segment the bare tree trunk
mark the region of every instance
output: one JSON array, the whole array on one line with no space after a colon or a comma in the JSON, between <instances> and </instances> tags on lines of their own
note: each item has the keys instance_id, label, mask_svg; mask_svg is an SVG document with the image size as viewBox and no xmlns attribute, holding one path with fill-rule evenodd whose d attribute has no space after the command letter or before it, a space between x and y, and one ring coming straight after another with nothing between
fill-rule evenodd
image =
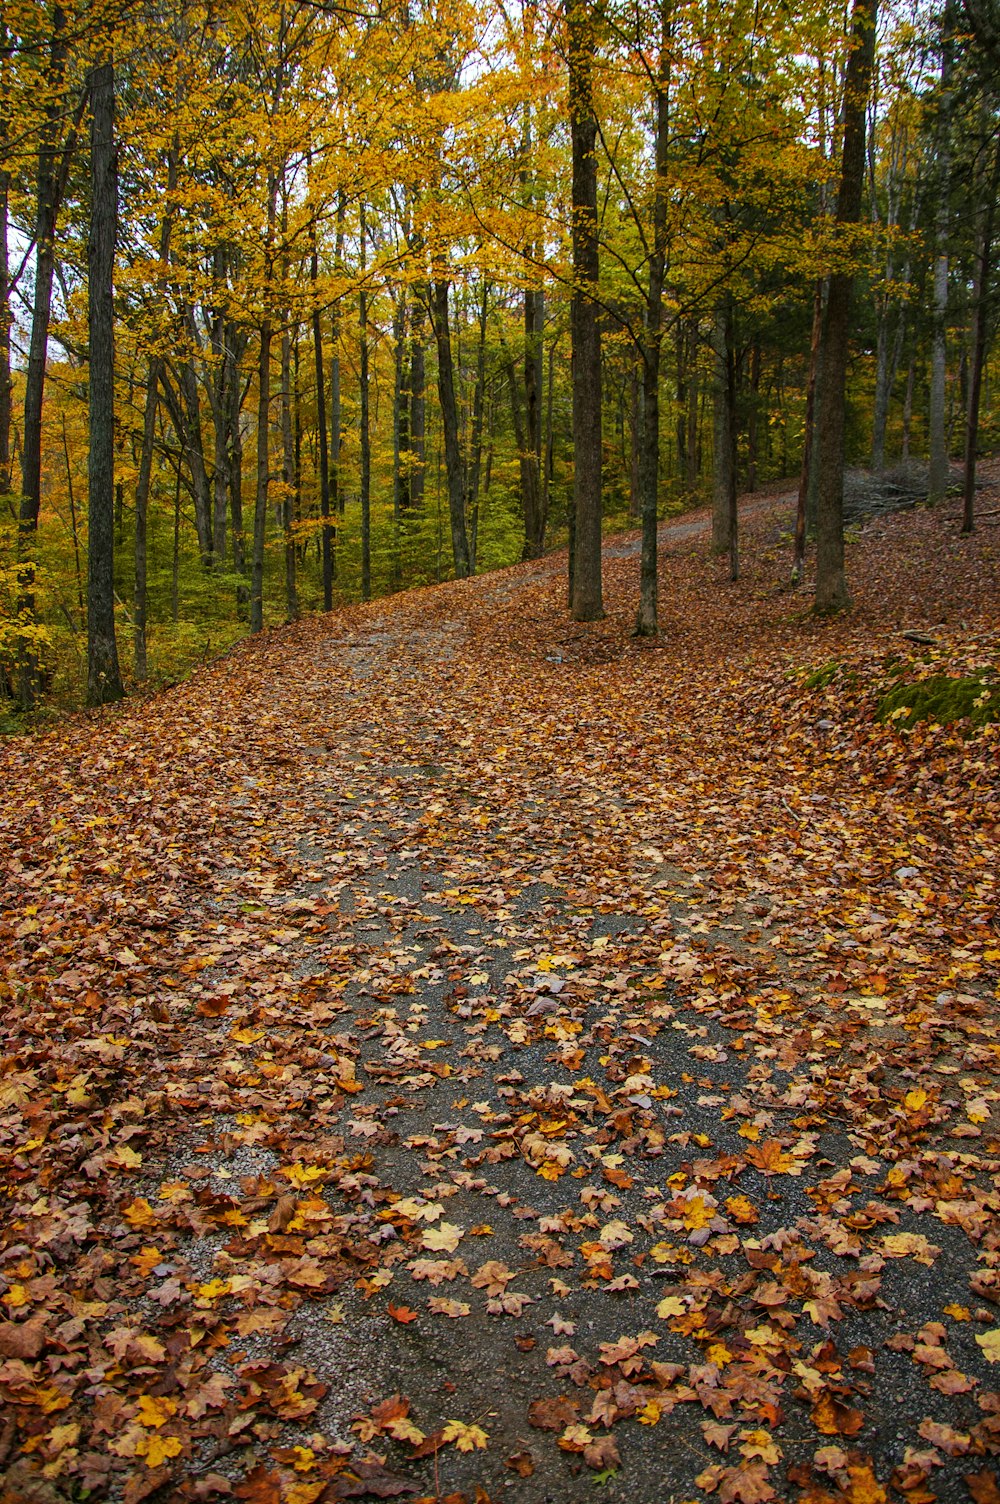
<instances>
[{"instance_id":1,"label":"bare tree trunk","mask_svg":"<svg viewBox=\"0 0 1000 1504\"><path fill-rule=\"evenodd\" d=\"M292 423L291 336L288 313L286 311L281 340L281 425L282 447L282 520L284 539L286 614L288 622L297 620L300 613L297 589L295 543L293 525L297 477Z\"/></svg>"},{"instance_id":2,"label":"bare tree trunk","mask_svg":"<svg viewBox=\"0 0 1000 1504\"><path fill-rule=\"evenodd\" d=\"M318 277L318 253L314 237L310 266L313 295L312 328L318 429L321 542L323 608L326 612L332 610L333 550L333 531L330 518L331 514L330 475L321 316L316 300L316 288Z\"/></svg>"},{"instance_id":3,"label":"bare tree trunk","mask_svg":"<svg viewBox=\"0 0 1000 1504\"><path fill-rule=\"evenodd\" d=\"M42 412L55 259L55 230L60 196L58 149L59 125L65 103L63 92L67 51L65 36L66 16L63 5L53 5L48 71L49 97L42 124L37 166L35 228L35 273L31 328L25 385L21 467L22 473L18 536L18 612L22 618L33 622L35 610L34 585L35 571L34 554L41 499L41 462ZM22 709L33 708L38 692L38 655L29 641L19 647L17 699Z\"/></svg>"},{"instance_id":4,"label":"bare tree trunk","mask_svg":"<svg viewBox=\"0 0 1000 1504\"><path fill-rule=\"evenodd\" d=\"M475 572L483 446L483 434L485 407L485 362L488 303L490 284L484 280L476 352L476 374L473 395L472 426L468 475L468 506L471 512L469 541L470 574Z\"/></svg>"},{"instance_id":5,"label":"bare tree trunk","mask_svg":"<svg viewBox=\"0 0 1000 1504\"><path fill-rule=\"evenodd\" d=\"M265 537L270 471L269 419L270 405L270 358L272 331L270 320L265 317L260 326L258 365L258 388L256 482L251 570L250 607L250 631L254 634L263 630L263 582Z\"/></svg>"},{"instance_id":6,"label":"bare tree trunk","mask_svg":"<svg viewBox=\"0 0 1000 1504\"><path fill-rule=\"evenodd\" d=\"M425 348L425 330L426 310L422 299L418 296L413 304L409 385L410 391L410 451L409 496L412 509L422 508L425 493L426 399Z\"/></svg>"},{"instance_id":7,"label":"bare tree trunk","mask_svg":"<svg viewBox=\"0 0 1000 1504\"><path fill-rule=\"evenodd\" d=\"M670 76L672 23L672 0L661 0L660 54L656 84L655 186L654 190L652 244L649 262L642 357L641 434L639 452L642 534L640 573L640 599L635 629L637 636L652 637L658 633L658 552L657 543L660 439L659 390L663 324L663 292L667 244Z\"/></svg>"},{"instance_id":8,"label":"bare tree trunk","mask_svg":"<svg viewBox=\"0 0 1000 1504\"><path fill-rule=\"evenodd\" d=\"M946 413L947 320L949 271L948 239L949 235L949 214L951 102L950 82L953 62L952 31L954 20L953 5L948 3L943 17L940 74L940 100L936 148L936 175L937 209L934 223L935 250L931 334L930 380L928 420L929 458L928 504L933 506L944 500L949 484L949 458Z\"/></svg>"},{"instance_id":9,"label":"bare tree trunk","mask_svg":"<svg viewBox=\"0 0 1000 1504\"><path fill-rule=\"evenodd\" d=\"M589 621L603 617L602 582L602 456L601 344L598 320L599 245L597 217L596 122L593 99L593 68L596 51L597 7L593 0L565 0L569 73L569 107L572 149L572 229L573 285L571 308L574 472L574 526L572 544L572 614L577 621Z\"/></svg>"},{"instance_id":10,"label":"bare tree trunk","mask_svg":"<svg viewBox=\"0 0 1000 1504\"><path fill-rule=\"evenodd\" d=\"M817 577L815 609L818 614L831 614L847 608L850 603L845 577L843 515L845 393L853 277L850 272L838 272L831 276L822 337L822 389L818 398L820 418L817 451L819 466L817 504ZM877 12L877 0L854 0L851 28L851 46L844 84L842 171L836 214L837 226L855 224L860 216L865 164L866 112L874 61Z\"/></svg>"},{"instance_id":11,"label":"bare tree trunk","mask_svg":"<svg viewBox=\"0 0 1000 1504\"><path fill-rule=\"evenodd\" d=\"M256 484L251 568L250 607L250 631L255 634L263 630L263 585L265 541L270 475L270 418L272 325L269 313L265 313L260 325L258 363L258 398L256 452ZM265 297L269 293L272 270L272 256L277 222L278 176L269 169L267 185L267 208Z\"/></svg>"},{"instance_id":12,"label":"bare tree trunk","mask_svg":"<svg viewBox=\"0 0 1000 1504\"><path fill-rule=\"evenodd\" d=\"M449 282L440 277L433 284L434 313L432 320L438 353L438 387L444 442L450 525L455 576L460 579L468 577L472 571L465 512L466 494L466 480L459 442L459 420L456 396L449 316Z\"/></svg>"},{"instance_id":13,"label":"bare tree trunk","mask_svg":"<svg viewBox=\"0 0 1000 1504\"><path fill-rule=\"evenodd\" d=\"M340 342L340 301L334 304L332 315L330 381L330 480L331 512L335 516L344 516L346 500L341 481L340 464L341 458L342 424ZM339 271L342 264L345 229L346 196L342 191L338 196L336 216L335 265ZM332 552L331 577L336 578L336 553ZM334 528L332 543L336 542L336 529Z\"/></svg>"},{"instance_id":14,"label":"bare tree trunk","mask_svg":"<svg viewBox=\"0 0 1000 1504\"><path fill-rule=\"evenodd\" d=\"M87 703L93 706L120 700L124 694L118 658L114 616L114 317L113 294L118 183L114 125L114 68L110 56L91 73L91 211L88 250L89 414L88 576L87 609L88 670Z\"/></svg>"},{"instance_id":15,"label":"bare tree trunk","mask_svg":"<svg viewBox=\"0 0 1000 1504\"><path fill-rule=\"evenodd\" d=\"M974 286L974 314L972 334L968 401L966 423L962 534L971 533L974 527L974 513L978 436L982 382L988 339L988 320L995 218L997 194L1000 189L1000 134L994 146L993 164L986 190L986 196L980 210L976 252L976 268Z\"/></svg>"},{"instance_id":16,"label":"bare tree trunk","mask_svg":"<svg viewBox=\"0 0 1000 1504\"><path fill-rule=\"evenodd\" d=\"M371 596L371 518L370 499L371 471L370 401L369 347L368 334L368 294L363 279L366 262L366 219L362 209L360 232L360 266L362 274L362 284L359 296L360 398L360 462L361 544L361 587L362 599L368 601Z\"/></svg>"},{"instance_id":17,"label":"bare tree trunk","mask_svg":"<svg viewBox=\"0 0 1000 1504\"><path fill-rule=\"evenodd\" d=\"M9 135L8 63L12 48L6 26L0 19L0 496L9 495L11 487L11 439L12 417L11 342L12 315L10 309L9 208L10 174L6 165Z\"/></svg>"},{"instance_id":18,"label":"bare tree trunk","mask_svg":"<svg viewBox=\"0 0 1000 1504\"><path fill-rule=\"evenodd\" d=\"M798 492L791 582L795 587L801 583L804 572L807 530L808 496L811 482L813 449L815 436L815 405L824 301L823 280L819 279L815 285L809 368L807 383L802 459Z\"/></svg>"},{"instance_id":19,"label":"bare tree trunk","mask_svg":"<svg viewBox=\"0 0 1000 1504\"><path fill-rule=\"evenodd\" d=\"M738 548L737 528L736 417L735 360L732 300L727 293L717 310L713 335L715 366L713 390L713 507L711 553L719 555L728 553L733 560Z\"/></svg>"}]
</instances>

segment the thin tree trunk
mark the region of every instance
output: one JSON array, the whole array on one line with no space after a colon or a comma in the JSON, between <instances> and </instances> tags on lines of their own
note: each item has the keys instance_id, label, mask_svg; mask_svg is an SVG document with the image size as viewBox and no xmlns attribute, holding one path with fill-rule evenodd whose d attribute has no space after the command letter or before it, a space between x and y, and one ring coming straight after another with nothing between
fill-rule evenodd
<instances>
[{"instance_id":1,"label":"thin tree trunk","mask_svg":"<svg viewBox=\"0 0 1000 1504\"><path fill-rule=\"evenodd\" d=\"M928 504L933 506L941 502L947 493L950 467L946 415L947 335L949 267L948 240L949 236L951 99L950 85L953 62L952 29L954 21L954 5L947 3L942 23L942 45L940 71L940 100L936 147L936 174L937 212L935 218L935 250L931 328L930 378L928 420L929 464Z\"/></svg>"},{"instance_id":2,"label":"thin tree trunk","mask_svg":"<svg viewBox=\"0 0 1000 1504\"><path fill-rule=\"evenodd\" d=\"M158 352L149 356L143 423L143 433L135 502L133 639L133 672L138 683L147 678L147 525L162 359ZM177 150L171 147L167 160L167 205L160 227L159 260L161 292L164 292L172 224L172 194L176 187L177 169Z\"/></svg>"},{"instance_id":3,"label":"thin tree trunk","mask_svg":"<svg viewBox=\"0 0 1000 1504\"><path fill-rule=\"evenodd\" d=\"M853 274L840 271L831 276L822 337L822 389L818 398L820 418L817 451L819 465L817 504L817 577L815 609L818 614L831 614L847 608L851 604L845 579L843 508L845 396ZM844 83L842 173L836 213L837 226L855 224L860 216L865 164L865 140L867 103L874 63L877 0L853 0L851 46Z\"/></svg>"},{"instance_id":4,"label":"thin tree trunk","mask_svg":"<svg viewBox=\"0 0 1000 1504\"><path fill-rule=\"evenodd\" d=\"M733 561L737 556L737 485L735 437L736 429L735 356L732 300L727 293L716 312L713 340L715 367L713 394L713 510L711 552L718 555L728 554Z\"/></svg>"},{"instance_id":5,"label":"thin tree trunk","mask_svg":"<svg viewBox=\"0 0 1000 1504\"><path fill-rule=\"evenodd\" d=\"M642 358L641 435L639 451L642 534L640 573L640 598L635 631L640 637L654 637L658 631L658 508L660 437L659 393L663 322L663 291L667 244L670 80L673 0L661 0L660 54L656 85L655 179L651 252L649 262Z\"/></svg>"},{"instance_id":6,"label":"thin tree trunk","mask_svg":"<svg viewBox=\"0 0 1000 1504\"><path fill-rule=\"evenodd\" d=\"M438 387L444 442L450 526L455 576L460 580L472 573L465 512L466 494L465 476L459 441L459 422L456 396L449 316L449 282L440 278L433 283L434 310L433 325L438 357Z\"/></svg>"},{"instance_id":7,"label":"thin tree trunk","mask_svg":"<svg viewBox=\"0 0 1000 1504\"><path fill-rule=\"evenodd\" d=\"M914 359L912 353L908 363L903 409L901 453L901 460L904 466L908 464L910 458L911 430L913 403L914 381Z\"/></svg>"},{"instance_id":8,"label":"thin tree trunk","mask_svg":"<svg viewBox=\"0 0 1000 1504\"><path fill-rule=\"evenodd\" d=\"M824 301L823 280L819 279L815 285L809 368L807 382L802 459L797 500L793 563L791 581L795 587L801 583L804 571L807 531L808 496L811 482L812 458L815 435L815 405Z\"/></svg>"},{"instance_id":9,"label":"thin tree trunk","mask_svg":"<svg viewBox=\"0 0 1000 1504\"><path fill-rule=\"evenodd\" d=\"M281 337L281 426L282 448L282 520L284 540L286 614L288 622L297 620L300 613L297 589L295 545L293 524L296 483L296 473L292 415L291 369L291 335L287 311Z\"/></svg>"},{"instance_id":10,"label":"thin tree trunk","mask_svg":"<svg viewBox=\"0 0 1000 1504\"><path fill-rule=\"evenodd\" d=\"M236 588L237 611L240 620L247 620L249 604L249 591L246 581L247 572L242 490L243 476L243 441L241 429L241 417L242 403L245 392L242 381L241 364L247 341L246 335L230 320L227 344L234 353L234 379L229 390L229 496L231 531L234 570L239 577Z\"/></svg>"},{"instance_id":11,"label":"thin tree trunk","mask_svg":"<svg viewBox=\"0 0 1000 1504\"><path fill-rule=\"evenodd\" d=\"M341 459L342 424L340 341L340 303L336 301L332 311L330 380L330 482L331 510L334 516L344 516L346 499L341 482L340 463ZM334 266L339 271L342 265L345 230L346 195L342 192L338 193ZM336 578L336 554L334 550L331 561L331 576ZM335 545L336 535L335 528L330 543Z\"/></svg>"},{"instance_id":12,"label":"thin tree trunk","mask_svg":"<svg viewBox=\"0 0 1000 1504\"><path fill-rule=\"evenodd\" d=\"M78 523L66 421L66 415L64 410L61 415L62 425L63 450L67 481L67 493L69 506L74 555L75 576L77 591L77 599L81 628L85 620L85 603L81 564Z\"/></svg>"},{"instance_id":13,"label":"thin tree trunk","mask_svg":"<svg viewBox=\"0 0 1000 1504\"><path fill-rule=\"evenodd\" d=\"M972 333L968 403L966 420L962 534L973 532L978 438L982 383L988 339L988 320L994 231L997 195L1000 190L1000 134L994 148L993 163L980 216L974 288L974 315Z\"/></svg>"},{"instance_id":14,"label":"thin tree trunk","mask_svg":"<svg viewBox=\"0 0 1000 1504\"><path fill-rule=\"evenodd\" d=\"M87 703L94 706L122 699L124 693L118 659L114 615L114 319L113 292L117 206L117 167L114 126L114 67L110 57L95 68L91 76L91 208L88 257L89 408L88 582L87 605L88 643Z\"/></svg>"},{"instance_id":15,"label":"thin tree trunk","mask_svg":"<svg viewBox=\"0 0 1000 1504\"><path fill-rule=\"evenodd\" d=\"M175 486L173 524L171 598L171 612L173 624L177 624L179 620L179 571L182 474L180 461L178 458Z\"/></svg>"},{"instance_id":16,"label":"thin tree trunk","mask_svg":"<svg viewBox=\"0 0 1000 1504\"><path fill-rule=\"evenodd\" d=\"M409 386L410 390L410 449L409 494L411 507L416 510L422 507L425 493L426 447L426 376L425 331L426 311L422 297L418 296L414 302L412 320Z\"/></svg>"},{"instance_id":17,"label":"thin tree trunk","mask_svg":"<svg viewBox=\"0 0 1000 1504\"><path fill-rule=\"evenodd\" d=\"M371 596L371 475L370 392L368 321L368 293L363 279L366 263L366 219L362 209L360 232L360 264L362 283L359 299L360 395L360 493L361 515L361 598L367 602Z\"/></svg>"},{"instance_id":18,"label":"thin tree trunk","mask_svg":"<svg viewBox=\"0 0 1000 1504\"><path fill-rule=\"evenodd\" d=\"M601 344L598 317L599 247L597 216L596 127L593 98L593 68L596 51L597 7L593 0L566 0L569 77L569 106L572 152L572 235L573 287L571 306L574 474L573 487L574 503L572 613L576 620L588 621L603 618L602 581L602 455Z\"/></svg>"},{"instance_id":19,"label":"thin tree trunk","mask_svg":"<svg viewBox=\"0 0 1000 1504\"><path fill-rule=\"evenodd\" d=\"M270 454L269 437L271 322L266 318L261 322L258 365L258 388L256 482L251 572L250 607L250 631L255 634L263 629L263 582L265 535L268 501Z\"/></svg>"},{"instance_id":20,"label":"thin tree trunk","mask_svg":"<svg viewBox=\"0 0 1000 1504\"><path fill-rule=\"evenodd\" d=\"M326 612L332 610L333 550L333 531L330 518L330 475L321 316L317 301L318 253L314 238L310 266L313 301L312 324L319 450L320 513L322 522L321 543L323 607Z\"/></svg>"},{"instance_id":21,"label":"thin tree trunk","mask_svg":"<svg viewBox=\"0 0 1000 1504\"><path fill-rule=\"evenodd\" d=\"M11 439L12 417L11 339L12 316L10 306L9 226L9 206L10 174L6 165L9 135L8 64L12 47L6 26L0 19L0 496L9 495L11 487Z\"/></svg>"},{"instance_id":22,"label":"thin tree trunk","mask_svg":"<svg viewBox=\"0 0 1000 1504\"><path fill-rule=\"evenodd\" d=\"M133 638L133 673L139 683L147 678L147 524L158 399L159 376L161 361L159 355L153 354L149 360L143 424L143 434L135 502Z\"/></svg>"},{"instance_id":23,"label":"thin tree trunk","mask_svg":"<svg viewBox=\"0 0 1000 1504\"><path fill-rule=\"evenodd\" d=\"M66 17L63 5L53 5L48 71L49 100L46 105L39 143L36 183L35 242L35 273L29 353L26 370L21 455L21 493L18 534L18 611L23 620L33 621L35 610L34 586L35 570L34 555L41 499L41 462L42 412L55 259L55 231L59 201L58 142L59 124L65 103L63 93L67 48L65 39ZM34 707L38 690L38 664L36 648L28 641L19 645L17 698L22 709Z\"/></svg>"}]
</instances>

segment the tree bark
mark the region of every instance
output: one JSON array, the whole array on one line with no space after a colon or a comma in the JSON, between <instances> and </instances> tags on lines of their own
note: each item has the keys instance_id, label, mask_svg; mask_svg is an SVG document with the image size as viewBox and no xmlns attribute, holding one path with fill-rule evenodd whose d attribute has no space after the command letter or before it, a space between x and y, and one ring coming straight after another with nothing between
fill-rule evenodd
<instances>
[{"instance_id":1,"label":"tree bark","mask_svg":"<svg viewBox=\"0 0 1000 1504\"><path fill-rule=\"evenodd\" d=\"M23 620L33 621L35 610L34 585L35 568L34 555L41 499L41 459L42 413L55 258L55 230L60 197L58 153L59 124L65 103L63 91L67 53L65 9L58 3L53 6L48 68L49 100L45 108L38 153L36 182L34 291L28 359L26 368L21 455L21 492L18 533L18 611ZM19 648L17 698L21 709L33 708L38 694L38 654L28 641Z\"/></svg>"},{"instance_id":2,"label":"tree bark","mask_svg":"<svg viewBox=\"0 0 1000 1504\"><path fill-rule=\"evenodd\" d=\"M833 614L851 605L845 578L843 512L845 397L853 275L840 270L831 277L822 335L821 389L818 400L820 420L817 448L819 466L817 502L817 576L815 610L820 615ZM844 84L842 168L836 215L838 229L856 224L860 217L864 176L867 102L874 62L877 0L853 0L850 51Z\"/></svg>"},{"instance_id":3,"label":"tree bark","mask_svg":"<svg viewBox=\"0 0 1000 1504\"><path fill-rule=\"evenodd\" d=\"M260 325L258 364L258 393L256 459L256 484L251 569L250 608L250 631L255 634L263 630L263 582L265 535L269 485L270 448L269 439L271 323L266 317Z\"/></svg>"},{"instance_id":4,"label":"tree bark","mask_svg":"<svg viewBox=\"0 0 1000 1504\"><path fill-rule=\"evenodd\" d=\"M734 317L731 297L727 293L716 312L713 340L715 363L713 393L713 513L711 550L714 555L729 554L731 561L731 576L735 581L738 571L738 539L737 506L735 339L733 323Z\"/></svg>"},{"instance_id":5,"label":"tree bark","mask_svg":"<svg viewBox=\"0 0 1000 1504\"><path fill-rule=\"evenodd\" d=\"M663 294L667 245L669 122L672 21L672 0L661 0L660 54L656 85L656 125L652 241L649 263L642 356L642 381L639 465L642 536L640 572L640 598L635 631L640 637L652 637L658 634L658 508L660 441L659 388L663 327Z\"/></svg>"},{"instance_id":6,"label":"tree bark","mask_svg":"<svg viewBox=\"0 0 1000 1504\"><path fill-rule=\"evenodd\" d=\"M823 279L818 279L815 285L809 368L807 381L802 458L798 491L791 582L795 587L801 583L804 572L807 530L808 496L811 482L813 453L815 434L815 404L824 303Z\"/></svg>"},{"instance_id":7,"label":"tree bark","mask_svg":"<svg viewBox=\"0 0 1000 1504\"><path fill-rule=\"evenodd\" d=\"M333 552L333 529L331 525L330 476L321 315L316 299L316 288L318 277L318 253L314 238L310 265L313 296L312 327L317 410L321 531L321 557L323 608L326 612L332 610Z\"/></svg>"},{"instance_id":8,"label":"tree bark","mask_svg":"<svg viewBox=\"0 0 1000 1504\"><path fill-rule=\"evenodd\" d=\"M994 147L992 168L986 187L986 196L980 211L976 253L976 268L974 288L974 313L972 333L968 400L966 420L962 534L973 532L979 420L983 373L988 341L988 320L994 232L997 194L1000 189L1000 134Z\"/></svg>"},{"instance_id":9,"label":"tree bark","mask_svg":"<svg viewBox=\"0 0 1000 1504\"><path fill-rule=\"evenodd\" d=\"M602 428L601 343L598 319L599 246L597 217L596 122L593 99L593 69L596 50L597 7L593 0L565 0L569 73L569 107L572 153L572 237L573 287L571 304L573 442L574 450L572 568L572 616L579 621L602 619Z\"/></svg>"},{"instance_id":10,"label":"tree bark","mask_svg":"<svg viewBox=\"0 0 1000 1504\"><path fill-rule=\"evenodd\" d=\"M0 20L0 496L9 495L11 487L11 438L12 416L11 340L12 315L10 307L9 224L9 196L11 177L6 165L9 135L8 64L11 48L6 25Z\"/></svg>"},{"instance_id":11,"label":"tree bark","mask_svg":"<svg viewBox=\"0 0 1000 1504\"><path fill-rule=\"evenodd\" d=\"M296 559L293 524L297 480L292 415L292 387L291 370L292 364L290 316L286 311L281 340L281 426L282 448L282 521L284 540L286 615L288 621L296 621L300 614L296 575Z\"/></svg>"},{"instance_id":12,"label":"tree bark","mask_svg":"<svg viewBox=\"0 0 1000 1504\"><path fill-rule=\"evenodd\" d=\"M114 322L113 289L118 186L114 123L114 67L110 57L95 68L91 76L91 208L88 250L89 405L88 516L88 666L87 703L94 706L122 699L124 693L118 659L114 615Z\"/></svg>"},{"instance_id":13,"label":"tree bark","mask_svg":"<svg viewBox=\"0 0 1000 1504\"><path fill-rule=\"evenodd\" d=\"M935 250L931 328L931 348L928 420L929 466L928 505L933 506L943 501L948 489L949 469L946 417L947 330L949 268L948 240L949 234L949 217L951 94L950 84L953 61L952 30L954 19L953 5L949 3L945 8L942 24L940 76L940 98L935 156L937 204L934 226Z\"/></svg>"},{"instance_id":14,"label":"tree bark","mask_svg":"<svg viewBox=\"0 0 1000 1504\"><path fill-rule=\"evenodd\" d=\"M426 447L426 381L425 328L426 311L423 300L419 295L413 303L409 385L410 391L410 450L409 495L411 507L416 510L422 507L425 493Z\"/></svg>"},{"instance_id":15,"label":"tree bark","mask_svg":"<svg viewBox=\"0 0 1000 1504\"><path fill-rule=\"evenodd\" d=\"M465 512L466 498L466 477L460 449L458 415L449 316L449 281L439 277L433 284L434 311L432 320L438 355L438 389L444 442L450 526L455 577L461 579L468 577L472 569Z\"/></svg>"}]
</instances>

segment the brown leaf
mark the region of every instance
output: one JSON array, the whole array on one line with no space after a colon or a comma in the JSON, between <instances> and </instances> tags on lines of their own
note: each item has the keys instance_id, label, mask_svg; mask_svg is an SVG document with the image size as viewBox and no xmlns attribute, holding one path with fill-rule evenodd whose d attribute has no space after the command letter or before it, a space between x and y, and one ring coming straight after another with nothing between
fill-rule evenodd
<instances>
[{"instance_id":1,"label":"brown leaf","mask_svg":"<svg viewBox=\"0 0 1000 1504\"><path fill-rule=\"evenodd\" d=\"M352 1465L351 1469L333 1480L328 1486L324 1495L325 1500L372 1497L381 1498L397 1497L404 1494L420 1494L420 1488L409 1480L389 1471L376 1461L362 1461Z\"/></svg>"},{"instance_id":2,"label":"brown leaf","mask_svg":"<svg viewBox=\"0 0 1000 1504\"><path fill-rule=\"evenodd\" d=\"M853 1436L861 1429L864 1423L863 1413L839 1401L828 1390L823 1393L811 1412L811 1417L818 1430L825 1435L840 1435Z\"/></svg>"},{"instance_id":3,"label":"brown leaf","mask_svg":"<svg viewBox=\"0 0 1000 1504\"><path fill-rule=\"evenodd\" d=\"M962 1476L974 1504L1000 1504L1000 1476L993 1470L988 1471L984 1470L976 1473L969 1473Z\"/></svg>"},{"instance_id":4,"label":"brown leaf","mask_svg":"<svg viewBox=\"0 0 1000 1504\"><path fill-rule=\"evenodd\" d=\"M0 1356L28 1361L36 1359L44 1348L46 1337L46 1325L43 1317L34 1317L24 1322L0 1321Z\"/></svg>"},{"instance_id":5,"label":"brown leaf","mask_svg":"<svg viewBox=\"0 0 1000 1504\"><path fill-rule=\"evenodd\" d=\"M530 1477L535 1469L534 1459L530 1451L523 1449L505 1460L504 1466L522 1478Z\"/></svg>"},{"instance_id":6,"label":"brown leaf","mask_svg":"<svg viewBox=\"0 0 1000 1504\"><path fill-rule=\"evenodd\" d=\"M561 1396L557 1398L537 1399L531 1402L528 1408L528 1421L531 1426L541 1429L560 1431L577 1420L579 1409L578 1403Z\"/></svg>"}]
</instances>

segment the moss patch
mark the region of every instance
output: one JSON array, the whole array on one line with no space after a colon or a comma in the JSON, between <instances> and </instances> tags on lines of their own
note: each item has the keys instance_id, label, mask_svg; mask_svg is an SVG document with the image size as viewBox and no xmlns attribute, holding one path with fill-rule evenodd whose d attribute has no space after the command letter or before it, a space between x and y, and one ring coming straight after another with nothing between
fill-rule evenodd
<instances>
[{"instance_id":1,"label":"moss patch","mask_svg":"<svg viewBox=\"0 0 1000 1504\"><path fill-rule=\"evenodd\" d=\"M932 721L945 724L968 719L975 727L1000 722L1000 681L975 676L962 678L941 674L919 680L897 684L879 699L876 715L880 721L892 723L905 730L922 721Z\"/></svg>"}]
</instances>

